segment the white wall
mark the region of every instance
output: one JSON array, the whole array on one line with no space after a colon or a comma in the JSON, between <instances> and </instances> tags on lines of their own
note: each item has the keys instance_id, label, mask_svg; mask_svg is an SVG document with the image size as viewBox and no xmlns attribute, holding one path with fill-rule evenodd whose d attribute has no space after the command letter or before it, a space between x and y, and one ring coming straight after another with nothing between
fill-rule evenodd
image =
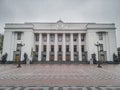
<instances>
[{"instance_id":1,"label":"white wall","mask_svg":"<svg viewBox=\"0 0 120 90\"><path fill-rule=\"evenodd\" d=\"M103 41L100 41L96 32L100 31L98 30L100 29L96 30L98 29L94 29L92 30L88 30L87 35L88 35L87 38L88 41L87 42L88 56L88 61L91 57L91 54L95 53L96 54L96 58L98 61L98 56L97 47L95 46L95 42L96 44L98 40L99 43L103 43L104 49L106 52L107 50L107 61L113 61L113 53L117 54L117 50L116 37L115 30L104 30L107 31L107 32L103 34L103 39L104 37Z\"/></svg>"},{"instance_id":2,"label":"white wall","mask_svg":"<svg viewBox=\"0 0 120 90\"><path fill-rule=\"evenodd\" d=\"M112 30L108 32L108 36L109 40L108 38L110 53L109 51L110 56L110 60L107 61L113 61L113 53L117 54L117 49L116 38L115 34L116 36L116 34L114 30Z\"/></svg>"},{"instance_id":3,"label":"white wall","mask_svg":"<svg viewBox=\"0 0 120 90\"><path fill-rule=\"evenodd\" d=\"M10 30L8 29L9 30L5 30L4 38L3 47L3 53L4 55L7 51L8 55L7 61L13 61L13 51L16 51L17 43L21 43L26 45L22 47L21 52L21 60L25 59L24 58L23 56L24 54L25 51L28 55L28 58L32 57L31 56L31 50L33 47L34 41L33 30L31 29L27 30L29 29L24 29L24 31L21 35L21 40L17 40L17 33L12 32L10 28ZM14 28L13 32L15 30ZM17 28L16 31L18 31Z\"/></svg>"},{"instance_id":4,"label":"white wall","mask_svg":"<svg viewBox=\"0 0 120 90\"><path fill-rule=\"evenodd\" d=\"M25 44L22 48L21 52L22 50L21 56L21 60L24 60L24 53L27 53L29 59L31 59L31 51L34 46L34 34L32 30L26 31L28 30L24 31L23 40L23 42L21 43Z\"/></svg>"},{"instance_id":5,"label":"white wall","mask_svg":"<svg viewBox=\"0 0 120 90\"><path fill-rule=\"evenodd\" d=\"M11 56L11 51L10 53L11 49L12 44L11 46L12 42L12 32L6 31L5 30L4 36L3 47L3 51L2 55L6 53L8 54L7 59L7 61L12 61Z\"/></svg>"},{"instance_id":6,"label":"white wall","mask_svg":"<svg viewBox=\"0 0 120 90\"><path fill-rule=\"evenodd\" d=\"M98 38L94 30L88 30L87 33L87 43L88 57L88 62L90 60L91 56L91 54L95 53L96 54L96 58L98 61L98 56L97 47L95 45L97 42L97 38Z\"/></svg>"}]
</instances>

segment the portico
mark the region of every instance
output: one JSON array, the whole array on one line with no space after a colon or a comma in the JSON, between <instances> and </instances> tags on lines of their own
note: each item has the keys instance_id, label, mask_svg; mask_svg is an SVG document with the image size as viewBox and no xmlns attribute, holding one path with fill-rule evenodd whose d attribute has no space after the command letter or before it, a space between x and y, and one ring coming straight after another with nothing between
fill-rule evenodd
<instances>
[{"instance_id":1,"label":"portico","mask_svg":"<svg viewBox=\"0 0 120 90\"><path fill-rule=\"evenodd\" d=\"M81 44L82 44L81 41L81 34L73 33L56 33L52 32L50 33L46 33L46 35L45 37L44 35L45 33L38 33L36 34L36 33L33 35L38 35L39 34L39 36L37 37L38 36L34 36L40 39L38 40L40 41L35 41L36 45L35 43L35 46L38 45L38 47L34 47L36 48L34 49L37 50L37 48L39 48L38 53L38 61L41 61L42 59L43 56L44 58L44 54L45 54L46 58L45 56L46 60L43 61L60 61L61 58L61 61L73 61L75 60L75 56L74 58L75 55L77 60L75 61L82 61L82 57ZM45 49L46 47L46 51L44 51ZM47 39L47 40L45 39L46 37ZM39 42L38 44L36 43ZM85 45L84 43L83 45ZM43 53L41 52L45 52Z\"/></svg>"}]
</instances>

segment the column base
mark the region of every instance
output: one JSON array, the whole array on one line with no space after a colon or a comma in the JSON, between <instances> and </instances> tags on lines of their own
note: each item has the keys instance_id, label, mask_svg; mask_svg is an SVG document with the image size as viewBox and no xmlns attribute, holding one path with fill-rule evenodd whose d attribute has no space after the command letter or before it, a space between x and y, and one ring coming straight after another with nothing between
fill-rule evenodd
<instances>
[{"instance_id":1,"label":"column base","mask_svg":"<svg viewBox=\"0 0 120 90\"><path fill-rule=\"evenodd\" d=\"M38 61L41 61L41 59L38 59Z\"/></svg>"},{"instance_id":2,"label":"column base","mask_svg":"<svg viewBox=\"0 0 120 90\"><path fill-rule=\"evenodd\" d=\"M74 61L72 58L70 61Z\"/></svg>"},{"instance_id":3,"label":"column base","mask_svg":"<svg viewBox=\"0 0 120 90\"><path fill-rule=\"evenodd\" d=\"M64 58L63 61L66 61Z\"/></svg>"},{"instance_id":4,"label":"column base","mask_svg":"<svg viewBox=\"0 0 120 90\"><path fill-rule=\"evenodd\" d=\"M81 61L83 60L78 60Z\"/></svg>"},{"instance_id":5,"label":"column base","mask_svg":"<svg viewBox=\"0 0 120 90\"><path fill-rule=\"evenodd\" d=\"M46 61L51 61L48 59L46 59Z\"/></svg>"},{"instance_id":6,"label":"column base","mask_svg":"<svg viewBox=\"0 0 120 90\"><path fill-rule=\"evenodd\" d=\"M58 61L58 59L53 60L56 61Z\"/></svg>"}]
</instances>

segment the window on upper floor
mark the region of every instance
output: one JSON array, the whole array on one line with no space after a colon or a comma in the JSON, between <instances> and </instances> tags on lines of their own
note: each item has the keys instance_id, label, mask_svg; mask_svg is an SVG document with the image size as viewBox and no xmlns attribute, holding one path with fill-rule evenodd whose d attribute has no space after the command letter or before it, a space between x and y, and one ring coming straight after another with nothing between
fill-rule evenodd
<instances>
[{"instance_id":1,"label":"window on upper floor","mask_svg":"<svg viewBox=\"0 0 120 90\"><path fill-rule=\"evenodd\" d=\"M35 51L38 52L39 46L37 44L35 47Z\"/></svg>"},{"instance_id":2,"label":"window on upper floor","mask_svg":"<svg viewBox=\"0 0 120 90\"><path fill-rule=\"evenodd\" d=\"M35 41L39 41L39 34L37 33L34 34L35 40Z\"/></svg>"},{"instance_id":3,"label":"window on upper floor","mask_svg":"<svg viewBox=\"0 0 120 90\"><path fill-rule=\"evenodd\" d=\"M60 44L59 46L59 52L63 51L62 50L62 46Z\"/></svg>"},{"instance_id":4,"label":"window on upper floor","mask_svg":"<svg viewBox=\"0 0 120 90\"><path fill-rule=\"evenodd\" d=\"M19 51L21 50L21 44L17 44L16 50Z\"/></svg>"},{"instance_id":5,"label":"window on upper floor","mask_svg":"<svg viewBox=\"0 0 120 90\"><path fill-rule=\"evenodd\" d=\"M99 40L103 40L103 33L98 33L99 39Z\"/></svg>"},{"instance_id":6,"label":"window on upper floor","mask_svg":"<svg viewBox=\"0 0 120 90\"><path fill-rule=\"evenodd\" d=\"M103 51L103 44L100 44L100 51Z\"/></svg>"},{"instance_id":7,"label":"window on upper floor","mask_svg":"<svg viewBox=\"0 0 120 90\"><path fill-rule=\"evenodd\" d=\"M50 37L52 43L54 40L54 34L51 34Z\"/></svg>"},{"instance_id":8,"label":"window on upper floor","mask_svg":"<svg viewBox=\"0 0 120 90\"><path fill-rule=\"evenodd\" d=\"M81 34L81 41L85 41L85 34Z\"/></svg>"},{"instance_id":9,"label":"window on upper floor","mask_svg":"<svg viewBox=\"0 0 120 90\"><path fill-rule=\"evenodd\" d=\"M70 40L70 34L66 34L66 41L69 42Z\"/></svg>"},{"instance_id":10,"label":"window on upper floor","mask_svg":"<svg viewBox=\"0 0 120 90\"><path fill-rule=\"evenodd\" d=\"M47 40L47 34L43 34L43 41L46 42Z\"/></svg>"},{"instance_id":11,"label":"window on upper floor","mask_svg":"<svg viewBox=\"0 0 120 90\"><path fill-rule=\"evenodd\" d=\"M46 52L46 45L43 45L43 51Z\"/></svg>"},{"instance_id":12,"label":"window on upper floor","mask_svg":"<svg viewBox=\"0 0 120 90\"><path fill-rule=\"evenodd\" d=\"M73 41L76 42L78 38L78 34L74 34L73 37Z\"/></svg>"},{"instance_id":13,"label":"window on upper floor","mask_svg":"<svg viewBox=\"0 0 120 90\"><path fill-rule=\"evenodd\" d=\"M62 34L58 34L58 41L61 42L62 40Z\"/></svg>"},{"instance_id":14,"label":"window on upper floor","mask_svg":"<svg viewBox=\"0 0 120 90\"><path fill-rule=\"evenodd\" d=\"M66 45L66 52L69 52L69 45Z\"/></svg>"},{"instance_id":15,"label":"window on upper floor","mask_svg":"<svg viewBox=\"0 0 120 90\"><path fill-rule=\"evenodd\" d=\"M21 40L21 32L18 32L17 35L17 40Z\"/></svg>"},{"instance_id":16,"label":"window on upper floor","mask_svg":"<svg viewBox=\"0 0 120 90\"><path fill-rule=\"evenodd\" d=\"M85 50L84 45L81 46L81 51L84 52Z\"/></svg>"},{"instance_id":17,"label":"window on upper floor","mask_svg":"<svg viewBox=\"0 0 120 90\"><path fill-rule=\"evenodd\" d=\"M78 46L74 45L74 52L77 52L77 47Z\"/></svg>"},{"instance_id":18,"label":"window on upper floor","mask_svg":"<svg viewBox=\"0 0 120 90\"><path fill-rule=\"evenodd\" d=\"M51 52L54 52L54 45L51 45Z\"/></svg>"}]
</instances>

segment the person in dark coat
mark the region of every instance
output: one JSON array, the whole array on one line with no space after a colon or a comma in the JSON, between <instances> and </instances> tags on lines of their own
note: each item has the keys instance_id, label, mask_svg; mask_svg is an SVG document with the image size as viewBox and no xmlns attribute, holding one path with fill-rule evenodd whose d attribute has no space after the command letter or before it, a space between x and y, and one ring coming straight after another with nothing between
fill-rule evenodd
<instances>
[{"instance_id":1,"label":"person in dark coat","mask_svg":"<svg viewBox=\"0 0 120 90\"><path fill-rule=\"evenodd\" d=\"M2 57L2 62L4 65L7 61L7 58L8 54L6 52Z\"/></svg>"},{"instance_id":2,"label":"person in dark coat","mask_svg":"<svg viewBox=\"0 0 120 90\"><path fill-rule=\"evenodd\" d=\"M24 61L26 65L27 59L28 57L26 53L24 53Z\"/></svg>"}]
</instances>

